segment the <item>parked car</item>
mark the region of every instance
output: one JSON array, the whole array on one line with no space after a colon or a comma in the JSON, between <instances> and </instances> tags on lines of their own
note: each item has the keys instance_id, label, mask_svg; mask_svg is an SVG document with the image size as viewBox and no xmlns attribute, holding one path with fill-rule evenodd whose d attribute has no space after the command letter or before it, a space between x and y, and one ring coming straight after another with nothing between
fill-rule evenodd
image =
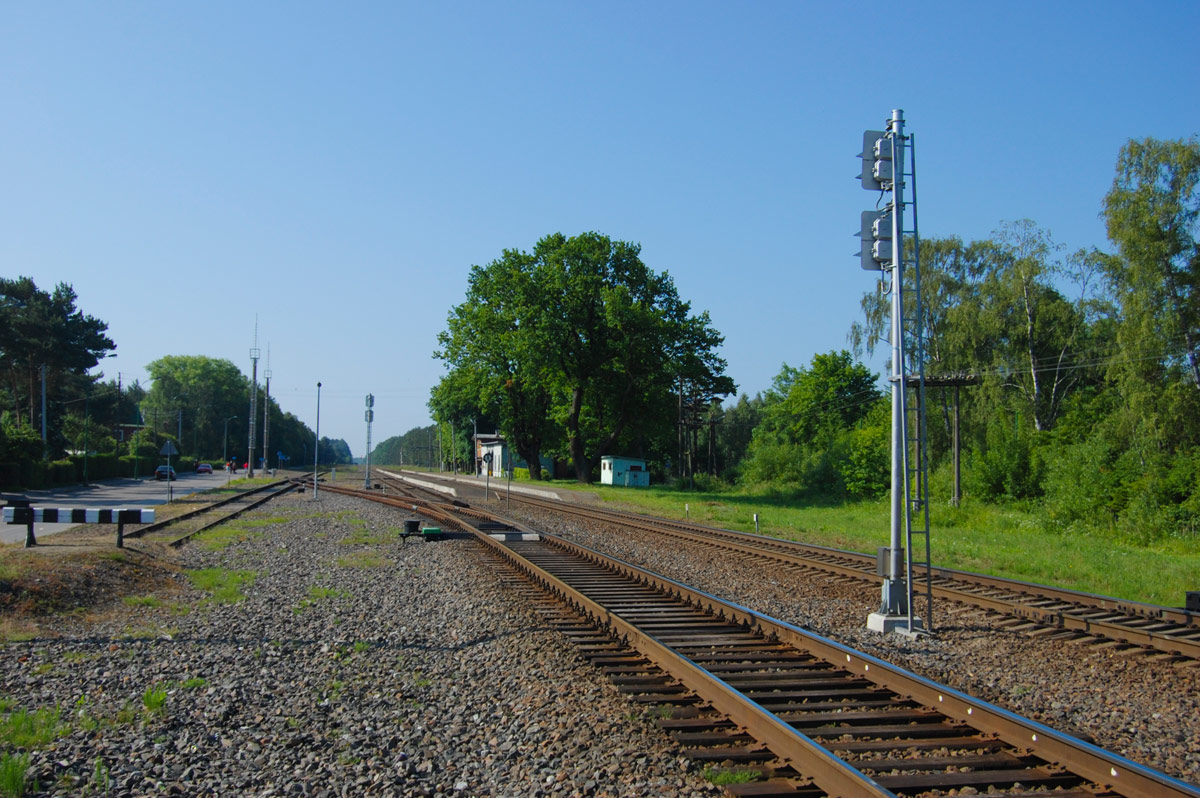
<instances>
[{"instance_id":1,"label":"parked car","mask_svg":"<svg viewBox=\"0 0 1200 798\"><path fill-rule=\"evenodd\" d=\"M211 464L205 463L201 463L196 466L196 474L213 474L213 468Z\"/></svg>"},{"instance_id":2,"label":"parked car","mask_svg":"<svg viewBox=\"0 0 1200 798\"><path fill-rule=\"evenodd\" d=\"M173 481L177 479L175 471L173 467L163 465L157 467L155 471L155 479L159 481L164 480Z\"/></svg>"}]
</instances>

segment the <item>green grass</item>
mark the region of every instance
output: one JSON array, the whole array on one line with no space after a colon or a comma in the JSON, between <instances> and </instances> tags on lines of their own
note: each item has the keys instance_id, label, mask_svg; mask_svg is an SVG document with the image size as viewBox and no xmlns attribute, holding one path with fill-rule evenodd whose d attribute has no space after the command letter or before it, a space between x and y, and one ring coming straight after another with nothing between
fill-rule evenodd
<instances>
[{"instance_id":1,"label":"green grass","mask_svg":"<svg viewBox=\"0 0 1200 798\"><path fill-rule=\"evenodd\" d=\"M256 528L286 523L291 519L281 516L272 516L272 517L249 519L244 519L238 522L243 526L249 528Z\"/></svg>"},{"instance_id":2,"label":"green grass","mask_svg":"<svg viewBox=\"0 0 1200 798\"><path fill-rule=\"evenodd\" d=\"M240 588L253 583L257 572L246 570L232 571L222 568L205 569L191 570L186 572L193 586L197 589L206 591L212 594L213 599L223 604L231 604L239 602L245 598Z\"/></svg>"},{"instance_id":3,"label":"green grass","mask_svg":"<svg viewBox=\"0 0 1200 798\"><path fill-rule=\"evenodd\" d=\"M1038 510L966 502L958 509L941 502L931 505L931 547L935 566L974 571L1161 605L1182 606L1186 591L1197 589L1195 574L1200 573L1200 541L1174 538L1143 545L1079 533L1047 531ZM800 542L870 553L889 542L889 503L885 500L822 504L803 501L781 493L724 492L720 493L685 493L663 488L632 489L554 482L553 488L582 489L598 494L603 502L614 508L677 518L687 517L696 522L724 528L754 532L753 513L759 513L760 532Z\"/></svg>"},{"instance_id":4,"label":"green grass","mask_svg":"<svg viewBox=\"0 0 1200 798\"><path fill-rule=\"evenodd\" d=\"M144 691L142 698L143 705L147 714L161 714L167 697L167 689L160 685L156 685Z\"/></svg>"},{"instance_id":5,"label":"green grass","mask_svg":"<svg viewBox=\"0 0 1200 798\"><path fill-rule=\"evenodd\" d=\"M248 541L260 537L262 533L252 528L242 521L234 521L209 529L197 536L195 540L197 544L210 551L216 551L221 550L235 543Z\"/></svg>"},{"instance_id":6,"label":"green grass","mask_svg":"<svg viewBox=\"0 0 1200 798\"><path fill-rule=\"evenodd\" d=\"M102 758L97 757L94 763L94 768L90 786L96 790L100 796L108 796L111 786L110 769Z\"/></svg>"},{"instance_id":7,"label":"green grass","mask_svg":"<svg viewBox=\"0 0 1200 798\"><path fill-rule=\"evenodd\" d=\"M357 528L338 542L344 545L382 545L391 541L385 534L373 533L363 528Z\"/></svg>"},{"instance_id":8,"label":"green grass","mask_svg":"<svg viewBox=\"0 0 1200 798\"><path fill-rule=\"evenodd\" d=\"M314 605L320 601L335 598L347 598L351 595L343 590L318 586L314 586L309 589L308 598L302 600L297 606L293 607L293 612L299 614L309 607Z\"/></svg>"},{"instance_id":9,"label":"green grass","mask_svg":"<svg viewBox=\"0 0 1200 798\"><path fill-rule=\"evenodd\" d=\"M29 754L7 754L0 755L0 796L7 798L20 798L26 795L28 789L38 791L38 784L29 785L25 782L29 765Z\"/></svg>"},{"instance_id":10,"label":"green grass","mask_svg":"<svg viewBox=\"0 0 1200 798\"><path fill-rule=\"evenodd\" d=\"M181 689L198 689L207 685L208 683L206 679L199 677L192 677L178 684Z\"/></svg>"},{"instance_id":11,"label":"green grass","mask_svg":"<svg viewBox=\"0 0 1200 798\"><path fill-rule=\"evenodd\" d=\"M44 747L69 729L62 721L59 707L39 709L31 712L23 708L12 707L7 716L0 718L0 747L28 749Z\"/></svg>"},{"instance_id":12,"label":"green grass","mask_svg":"<svg viewBox=\"0 0 1200 798\"><path fill-rule=\"evenodd\" d=\"M130 701L125 701L115 714L114 718L114 722L120 725L124 725L132 723L137 719L138 715Z\"/></svg>"},{"instance_id":13,"label":"green grass","mask_svg":"<svg viewBox=\"0 0 1200 798\"><path fill-rule=\"evenodd\" d=\"M702 774L704 778L716 785L722 786L732 784L740 784L758 781L762 779L762 774L759 770L743 768L725 768L712 766L704 769Z\"/></svg>"},{"instance_id":14,"label":"green grass","mask_svg":"<svg viewBox=\"0 0 1200 798\"><path fill-rule=\"evenodd\" d=\"M338 557L336 562L340 567L347 568L365 568L384 567L392 565L394 562L373 552L357 552L346 556Z\"/></svg>"}]
</instances>

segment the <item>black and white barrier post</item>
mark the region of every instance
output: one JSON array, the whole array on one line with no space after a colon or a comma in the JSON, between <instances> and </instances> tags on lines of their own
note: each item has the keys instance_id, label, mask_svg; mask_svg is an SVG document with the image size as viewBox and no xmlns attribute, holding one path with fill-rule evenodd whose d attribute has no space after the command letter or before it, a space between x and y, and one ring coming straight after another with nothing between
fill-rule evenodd
<instances>
[{"instance_id":1,"label":"black and white barrier post","mask_svg":"<svg viewBox=\"0 0 1200 798\"><path fill-rule=\"evenodd\" d=\"M3 507L5 524L25 524L27 528L26 548L37 543L33 538L33 523L110 524L117 524L117 548L123 548L123 527L125 523L140 524L155 523L155 510L135 508L91 509L75 508L45 508L25 506L16 506L10 501L9 505Z\"/></svg>"}]
</instances>

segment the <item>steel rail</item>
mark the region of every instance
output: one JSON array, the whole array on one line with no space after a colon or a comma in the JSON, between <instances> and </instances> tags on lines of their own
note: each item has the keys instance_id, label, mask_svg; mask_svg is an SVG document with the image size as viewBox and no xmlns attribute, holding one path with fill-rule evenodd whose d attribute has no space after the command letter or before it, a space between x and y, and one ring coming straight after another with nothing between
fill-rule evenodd
<instances>
[{"instance_id":1,"label":"steel rail","mask_svg":"<svg viewBox=\"0 0 1200 798\"><path fill-rule=\"evenodd\" d=\"M1184 610L1126 601L1098 595L935 567L933 593L939 597L1022 618L1047 626L1153 649L1200 660L1200 614ZM702 545L727 548L806 568L814 568L864 581L879 583L883 580L873 571L874 559L867 555L777 539L758 535L609 510L603 510L521 496L517 501L551 510L622 525L657 534L667 534ZM954 583L966 582L993 590L1007 590L1018 594L1017 598L984 594ZM1156 618L1184 627L1167 629L1129 625L1133 621L1144 622ZM1137 616L1126 623L1107 617L1088 617L1094 609ZM1080 606L1036 606L1028 602L1052 599Z\"/></svg>"},{"instance_id":2,"label":"steel rail","mask_svg":"<svg viewBox=\"0 0 1200 798\"><path fill-rule=\"evenodd\" d=\"M746 540L760 547L789 549L848 560L858 570L868 574L874 568L875 558L870 554L789 540L760 534L707 526L688 521L663 518L609 508L601 509L563 500L554 501L521 494L514 497L517 501L556 510L568 507L570 511L600 520L628 522L633 526L651 523L652 527L640 527L652 531L661 531L661 527L670 527L684 532L710 536L717 535ZM1179 624L1200 629L1200 614L1181 607L1170 607L1001 577L935 566L931 571L934 577L975 584L988 589L1008 590L1040 600L1050 599ZM855 575L853 570L844 573Z\"/></svg>"},{"instance_id":3,"label":"steel rail","mask_svg":"<svg viewBox=\"0 0 1200 798\"><path fill-rule=\"evenodd\" d=\"M299 485L295 483L281 485L278 490L261 497L243 507L238 508L230 513L207 523L196 529L169 541L168 545L174 548L179 548L203 532L234 519L244 513L256 508L265 503L284 494L297 489Z\"/></svg>"},{"instance_id":4,"label":"steel rail","mask_svg":"<svg viewBox=\"0 0 1200 798\"><path fill-rule=\"evenodd\" d=\"M869 776L855 769L803 733L796 730L716 676L675 652L671 648L520 555L472 525L464 523L465 527L493 552L570 604L614 630L673 677L734 722L748 729L753 736L768 746L774 754L831 796L877 796L881 798L895 798L895 794L882 786Z\"/></svg>"},{"instance_id":5,"label":"steel rail","mask_svg":"<svg viewBox=\"0 0 1200 798\"><path fill-rule=\"evenodd\" d=\"M652 588L753 631L805 651L856 674L869 681L982 732L992 734L1009 745L1066 768L1094 784L1130 798L1200 797L1199 789L1066 734L940 684L816 634L724 600L561 538L543 534L543 541L624 574ZM552 585L598 620L612 625L635 642L635 646L663 666L659 656L666 647L607 609L548 574L538 579ZM759 727L754 714L739 709L740 715L730 714L751 735L771 745L774 733L771 726ZM699 679L689 668L665 667L690 688L711 700L701 689L708 677ZM809 761L784 755L799 772L813 773ZM531 574L538 567L514 552L505 555L508 560L523 559L522 570ZM506 548L491 540L492 549ZM640 641L656 644L642 648ZM717 683L721 680L703 671ZM724 712L727 707L713 703Z\"/></svg>"},{"instance_id":6,"label":"steel rail","mask_svg":"<svg viewBox=\"0 0 1200 798\"><path fill-rule=\"evenodd\" d=\"M155 523L144 526L139 529L124 533L124 537L129 538L142 537L150 533L158 532L171 526L235 502L241 501L249 496L294 482L290 479L285 479L259 486L236 494Z\"/></svg>"},{"instance_id":7,"label":"steel rail","mask_svg":"<svg viewBox=\"0 0 1200 798\"><path fill-rule=\"evenodd\" d=\"M545 544L611 572L763 638L792 646L848 673L988 736L1049 764L1039 772L1053 774L1059 767L1103 790L1131 798L1200 798L1200 789L1040 724L798 627L774 619L557 536L540 533ZM622 610L608 607L489 535L461 516L504 522L519 530L527 527L472 508L425 506L421 508L444 517L457 516L457 524L522 573L602 625L608 627L686 687L769 748L774 756L832 795L894 795L883 784L860 771L727 682L622 614ZM380 501L380 497L339 488L338 492ZM384 503L415 509L423 505L390 499ZM912 770L923 770L920 759L912 760Z\"/></svg>"}]
</instances>

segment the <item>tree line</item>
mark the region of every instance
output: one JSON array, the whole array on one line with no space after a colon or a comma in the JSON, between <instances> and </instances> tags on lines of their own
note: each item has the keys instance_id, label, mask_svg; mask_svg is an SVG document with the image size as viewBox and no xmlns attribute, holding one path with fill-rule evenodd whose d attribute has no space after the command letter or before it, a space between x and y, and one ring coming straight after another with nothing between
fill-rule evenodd
<instances>
[{"instance_id":1,"label":"tree line","mask_svg":"<svg viewBox=\"0 0 1200 798\"><path fill-rule=\"evenodd\" d=\"M186 465L200 461L220 462L223 456L242 464L247 456L251 381L230 361L200 356L166 356L148 364L151 387L89 373L117 346L107 334L107 323L78 309L74 288L61 282L51 291L42 290L30 277L0 278L0 487L11 489L114 476L145 476L161 461L159 451L170 440ZM271 412L269 465L305 467L312 462L313 432L272 398L268 401L260 384L256 449L261 458L264 413ZM351 462L351 453L345 441L321 439L321 463Z\"/></svg>"},{"instance_id":2,"label":"tree line","mask_svg":"<svg viewBox=\"0 0 1200 798\"><path fill-rule=\"evenodd\" d=\"M959 418L966 495L970 500L1036 502L1050 526L1108 530L1136 538L1200 533L1200 191L1200 145L1194 140L1131 140L1121 149L1102 213L1113 250L1067 250L1030 219L1004 224L984 241L950 236L920 240L922 349L926 376L958 379L962 386L927 388L928 439L934 499L950 497L953 420ZM541 454L569 459L579 480L590 481L601 454L647 456L660 476L692 469L706 486L764 486L823 501L880 496L889 488L890 407L878 377L858 361L886 339L890 298L873 289L862 296L862 320L850 327L848 350L818 354L802 367L784 365L768 390L723 404L734 388L716 351L722 339L704 314L692 314L669 278L642 265L638 246L591 232L577 237L546 236L529 252L509 249L489 265L472 267L465 301L452 309L435 355L449 370L432 392L430 406L438 425L452 424L463 441L472 424L504 433L536 477Z\"/></svg>"},{"instance_id":3,"label":"tree line","mask_svg":"<svg viewBox=\"0 0 1200 798\"><path fill-rule=\"evenodd\" d=\"M920 241L922 333L925 376L966 378L970 386L927 388L928 439L934 499L951 496L952 428L958 408L966 496L985 501L1031 502L1042 508L1049 527L1107 531L1137 539L1200 534L1200 251L1197 247L1200 213L1200 144L1195 140L1144 140L1128 141L1119 154L1113 184L1103 200L1103 217L1114 252L1089 249L1067 252L1031 220L1002 225L988 240L966 242L955 236ZM888 490L890 404L874 376L845 351L817 355L806 368L784 367L768 391L713 410L720 474L728 481L785 487L819 499L879 496ZM870 354L887 336L890 298L874 289L862 297L863 320L852 325L849 337L855 355Z\"/></svg>"}]
</instances>

